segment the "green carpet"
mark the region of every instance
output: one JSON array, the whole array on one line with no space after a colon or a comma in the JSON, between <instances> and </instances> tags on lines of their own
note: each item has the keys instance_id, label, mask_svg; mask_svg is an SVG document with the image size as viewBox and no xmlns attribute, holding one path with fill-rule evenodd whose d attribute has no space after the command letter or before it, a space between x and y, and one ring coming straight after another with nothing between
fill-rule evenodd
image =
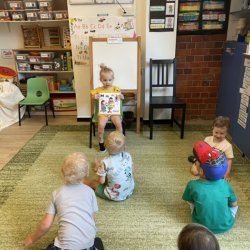
<instances>
[{"instance_id":1,"label":"green carpet","mask_svg":"<svg viewBox=\"0 0 250 250\"><path fill-rule=\"evenodd\" d=\"M135 189L133 194L127 201L116 203L97 198L99 209L96 216L97 236L102 238L106 250L131 250L135 249L148 250L160 249L165 250L177 249L176 243L178 234L185 225L191 222L190 208L181 198L188 181L195 178L189 172L191 165L186 159L192 152L192 148L195 143L212 134L211 126L185 126L185 139L180 140L180 131L177 127L171 128L167 125L154 125L154 139L149 141L149 130L147 126L143 126L140 134L136 134L134 128L127 131L127 150L132 156L135 167ZM63 180L60 170L64 158L72 152L81 151L85 153L92 165L90 172L90 178L96 178L93 168L95 157L103 158L106 154L99 153L97 149L98 143L97 137L93 139L93 148L89 150L89 135L88 126L78 125L74 126L46 126L41 129L4 168L0 173L0 235L1 241L0 250L16 250L23 249L22 245L24 238L35 230L45 213L47 202L53 190L63 184ZM232 250L250 249L250 163L242 157L235 147L234 149L235 158L232 165L231 184L239 199L239 208L234 227L228 232L217 236L221 249ZM40 249L48 245L57 234L58 225L56 220L48 234L27 249ZM111 130L105 132L105 138Z\"/></svg>"}]
</instances>

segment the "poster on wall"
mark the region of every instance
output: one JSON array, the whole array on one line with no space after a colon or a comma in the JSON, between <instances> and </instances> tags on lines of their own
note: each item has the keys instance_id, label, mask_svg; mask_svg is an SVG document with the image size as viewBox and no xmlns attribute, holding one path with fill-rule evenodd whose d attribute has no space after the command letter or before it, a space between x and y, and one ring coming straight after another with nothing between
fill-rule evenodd
<instances>
[{"instance_id":1,"label":"poster on wall","mask_svg":"<svg viewBox=\"0 0 250 250\"><path fill-rule=\"evenodd\" d=\"M150 23L149 28L150 32L174 32L175 10L176 7L175 0L150 0Z\"/></svg>"},{"instance_id":2,"label":"poster on wall","mask_svg":"<svg viewBox=\"0 0 250 250\"><path fill-rule=\"evenodd\" d=\"M247 124L248 116L249 99L250 93L250 67L247 67L246 65L244 75L242 88L238 89L241 94L241 100L238 119L238 124L239 124L245 129Z\"/></svg>"},{"instance_id":3,"label":"poster on wall","mask_svg":"<svg viewBox=\"0 0 250 250\"><path fill-rule=\"evenodd\" d=\"M178 6L178 16L177 31L177 35L205 35L205 34L209 35L214 34L226 34L227 32L228 20L229 16L230 0L221 1L193 0L192 1L186 0L180 0Z\"/></svg>"},{"instance_id":4,"label":"poster on wall","mask_svg":"<svg viewBox=\"0 0 250 250\"><path fill-rule=\"evenodd\" d=\"M109 38L114 37L129 38L133 37L135 30L136 25L134 17L108 17L104 17L72 18L70 20L71 45L72 51L72 59L74 66L80 66L89 65L89 36L96 38Z\"/></svg>"},{"instance_id":5,"label":"poster on wall","mask_svg":"<svg viewBox=\"0 0 250 250\"><path fill-rule=\"evenodd\" d=\"M13 59L13 53L12 49L1 49L2 58L5 59Z\"/></svg>"}]
</instances>

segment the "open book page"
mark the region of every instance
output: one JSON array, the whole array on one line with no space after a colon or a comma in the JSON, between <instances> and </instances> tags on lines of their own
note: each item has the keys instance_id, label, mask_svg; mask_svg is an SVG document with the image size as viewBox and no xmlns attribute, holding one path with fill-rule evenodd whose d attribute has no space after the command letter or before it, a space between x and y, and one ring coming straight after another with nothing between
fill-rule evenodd
<instances>
[{"instance_id":1,"label":"open book page","mask_svg":"<svg viewBox=\"0 0 250 250\"><path fill-rule=\"evenodd\" d=\"M120 115L120 103L119 94L113 93L100 93L99 106L99 114L114 115Z\"/></svg>"}]
</instances>

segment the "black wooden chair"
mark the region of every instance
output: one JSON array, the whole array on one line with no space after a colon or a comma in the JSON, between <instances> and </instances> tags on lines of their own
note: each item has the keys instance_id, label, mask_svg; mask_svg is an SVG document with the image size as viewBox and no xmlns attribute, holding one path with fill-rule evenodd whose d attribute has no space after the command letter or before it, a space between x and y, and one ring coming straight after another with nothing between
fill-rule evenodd
<instances>
[{"instance_id":1,"label":"black wooden chair","mask_svg":"<svg viewBox=\"0 0 250 250\"><path fill-rule=\"evenodd\" d=\"M184 135L185 115L186 107L186 103L180 99L176 97L176 59L164 60L156 60L150 59L150 92L149 113L150 135L151 141L153 137L153 110L156 109L171 108L172 110L171 118L170 123L170 127L173 127L173 121L179 126L181 130L181 134L180 138L183 139ZM159 89L163 92L164 88L173 88L173 92L172 96L153 96L153 87L155 91L155 88ZM181 125L174 117L174 113L175 109L182 109L182 118ZM171 67L173 70L173 84L169 84L169 74ZM154 71L154 76L152 75Z\"/></svg>"}]
</instances>

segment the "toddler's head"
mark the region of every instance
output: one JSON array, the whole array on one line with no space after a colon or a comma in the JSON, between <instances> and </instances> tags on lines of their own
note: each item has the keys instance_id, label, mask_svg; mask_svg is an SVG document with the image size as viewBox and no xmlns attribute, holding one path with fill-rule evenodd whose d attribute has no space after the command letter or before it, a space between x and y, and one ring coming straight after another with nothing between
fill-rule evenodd
<instances>
[{"instance_id":1,"label":"toddler's head","mask_svg":"<svg viewBox=\"0 0 250 250\"><path fill-rule=\"evenodd\" d=\"M110 74L113 80L114 78L114 73L112 69L107 67L103 62L101 65L100 63L100 69L101 67L100 74L100 80L102 80L104 75L106 74Z\"/></svg>"},{"instance_id":2,"label":"toddler's head","mask_svg":"<svg viewBox=\"0 0 250 250\"><path fill-rule=\"evenodd\" d=\"M225 138L227 134L230 129L230 119L228 117L220 116L216 118L213 123L213 133L214 141L215 143L219 143L223 141Z\"/></svg>"},{"instance_id":3,"label":"toddler's head","mask_svg":"<svg viewBox=\"0 0 250 250\"><path fill-rule=\"evenodd\" d=\"M69 185L77 185L82 183L84 178L88 175L89 169L89 163L86 156L82 153L81 152L77 152L69 155L65 158L62 169L63 175L64 175L65 183Z\"/></svg>"},{"instance_id":4,"label":"toddler's head","mask_svg":"<svg viewBox=\"0 0 250 250\"><path fill-rule=\"evenodd\" d=\"M121 153L121 152L125 150L126 144L126 139L124 135L120 132L119 131L115 131L111 133L110 133L106 140L106 147L110 155L117 155Z\"/></svg>"},{"instance_id":5,"label":"toddler's head","mask_svg":"<svg viewBox=\"0 0 250 250\"><path fill-rule=\"evenodd\" d=\"M203 226L199 224L194 223L188 225L183 228L178 237L178 249L181 250L218 250L220 249L219 244L216 238L212 232L210 230Z\"/></svg>"},{"instance_id":6,"label":"toddler's head","mask_svg":"<svg viewBox=\"0 0 250 250\"><path fill-rule=\"evenodd\" d=\"M226 158L223 153L221 153L218 151L212 148L210 145L203 141L200 141L194 146L193 151L194 155L198 162L195 163L198 171L199 171L199 167L201 167L207 179L214 181L216 181L222 178L226 173L228 168L228 164Z\"/></svg>"},{"instance_id":7,"label":"toddler's head","mask_svg":"<svg viewBox=\"0 0 250 250\"><path fill-rule=\"evenodd\" d=\"M227 133L230 129L231 123L229 118L224 116L220 116L216 117L213 123L213 128L226 128L227 132L226 130Z\"/></svg>"}]
</instances>

